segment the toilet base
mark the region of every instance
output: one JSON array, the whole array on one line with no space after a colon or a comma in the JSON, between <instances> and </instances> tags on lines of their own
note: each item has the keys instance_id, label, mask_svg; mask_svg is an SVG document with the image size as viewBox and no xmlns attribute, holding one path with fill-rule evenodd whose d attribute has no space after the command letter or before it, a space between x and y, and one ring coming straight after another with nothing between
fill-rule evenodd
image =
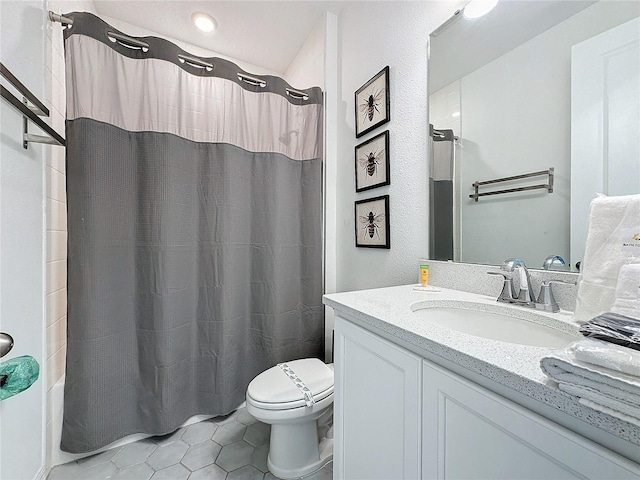
<instances>
[{"instance_id":1,"label":"toilet base","mask_svg":"<svg viewBox=\"0 0 640 480\"><path fill-rule=\"evenodd\" d=\"M333 439L324 438L318 443L316 422L306 423L291 425L273 424L271 428L271 444L267 464L270 472L277 477L284 480L297 479L315 472L319 470L333 459Z\"/></svg>"}]
</instances>

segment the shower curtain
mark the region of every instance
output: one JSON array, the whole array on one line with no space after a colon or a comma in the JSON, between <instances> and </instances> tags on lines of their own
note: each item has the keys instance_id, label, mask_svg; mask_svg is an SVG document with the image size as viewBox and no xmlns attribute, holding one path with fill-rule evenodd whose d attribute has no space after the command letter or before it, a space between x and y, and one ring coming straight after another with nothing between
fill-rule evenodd
<instances>
[{"instance_id":1,"label":"shower curtain","mask_svg":"<svg viewBox=\"0 0 640 480\"><path fill-rule=\"evenodd\" d=\"M220 58L187 59L187 53L165 39L142 37L148 48L114 37L119 32L91 14L72 13L73 26L65 30L67 107L68 289L68 335L62 449L71 453L91 452L131 433L168 434L195 414L222 415L240 406L251 378L277 363L303 357L321 357L323 348L322 267L322 91L316 87L296 93L282 79L268 75L243 82L238 66Z\"/></svg>"}]
</instances>

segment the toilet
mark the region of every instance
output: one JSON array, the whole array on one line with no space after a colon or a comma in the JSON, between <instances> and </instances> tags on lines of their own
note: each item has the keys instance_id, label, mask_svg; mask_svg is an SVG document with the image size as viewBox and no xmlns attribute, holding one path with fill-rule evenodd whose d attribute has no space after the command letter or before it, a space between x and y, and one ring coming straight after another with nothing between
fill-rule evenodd
<instances>
[{"instance_id":1,"label":"toilet","mask_svg":"<svg viewBox=\"0 0 640 480\"><path fill-rule=\"evenodd\" d=\"M270 447L267 464L272 474L283 479L293 479L312 473L321 468L333 458L333 440L327 438L319 440L317 422L320 417L324 418L332 413L334 385L333 365L327 365L318 359L311 358L292 361L277 365L260 374L252 380L247 389L246 402L248 412L260 421L271 425Z\"/></svg>"}]
</instances>

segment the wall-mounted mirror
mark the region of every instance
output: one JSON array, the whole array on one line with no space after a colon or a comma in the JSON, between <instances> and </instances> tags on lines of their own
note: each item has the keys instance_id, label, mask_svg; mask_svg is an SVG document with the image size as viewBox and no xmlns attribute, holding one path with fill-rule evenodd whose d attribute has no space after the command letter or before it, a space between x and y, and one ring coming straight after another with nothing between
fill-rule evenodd
<instances>
[{"instance_id":1,"label":"wall-mounted mirror","mask_svg":"<svg viewBox=\"0 0 640 480\"><path fill-rule=\"evenodd\" d=\"M584 253L589 201L598 193L613 195L640 193L640 2L611 0L587 1L502 0L487 16L468 21L460 12L431 34L429 64L429 121L431 125L430 188L431 225L430 254L434 259L499 265L506 257L519 256L532 268L542 268L546 257L559 255L573 272ZM563 268L559 259L551 263L554 268ZM512 177L516 178L495 183L482 183ZM542 172L529 178L520 176ZM485 195L500 190L506 193ZM480 197L469 197L478 191Z\"/></svg>"}]
</instances>

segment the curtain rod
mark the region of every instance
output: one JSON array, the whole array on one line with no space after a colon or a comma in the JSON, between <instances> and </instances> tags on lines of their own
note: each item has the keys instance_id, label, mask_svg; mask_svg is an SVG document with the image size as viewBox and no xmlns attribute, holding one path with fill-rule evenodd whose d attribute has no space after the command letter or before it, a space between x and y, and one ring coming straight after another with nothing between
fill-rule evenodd
<instances>
[{"instance_id":1,"label":"curtain rod","mask_svg":"<svg viewBox=\"0 0 640 480\"><path fill-rule=\"evenodd\" d=\"M58 22L64 25L73 25L73 19L57 14L52 11L49 11L48 16L50 21L54 22Z\"/></svg>"}]
</instances>

